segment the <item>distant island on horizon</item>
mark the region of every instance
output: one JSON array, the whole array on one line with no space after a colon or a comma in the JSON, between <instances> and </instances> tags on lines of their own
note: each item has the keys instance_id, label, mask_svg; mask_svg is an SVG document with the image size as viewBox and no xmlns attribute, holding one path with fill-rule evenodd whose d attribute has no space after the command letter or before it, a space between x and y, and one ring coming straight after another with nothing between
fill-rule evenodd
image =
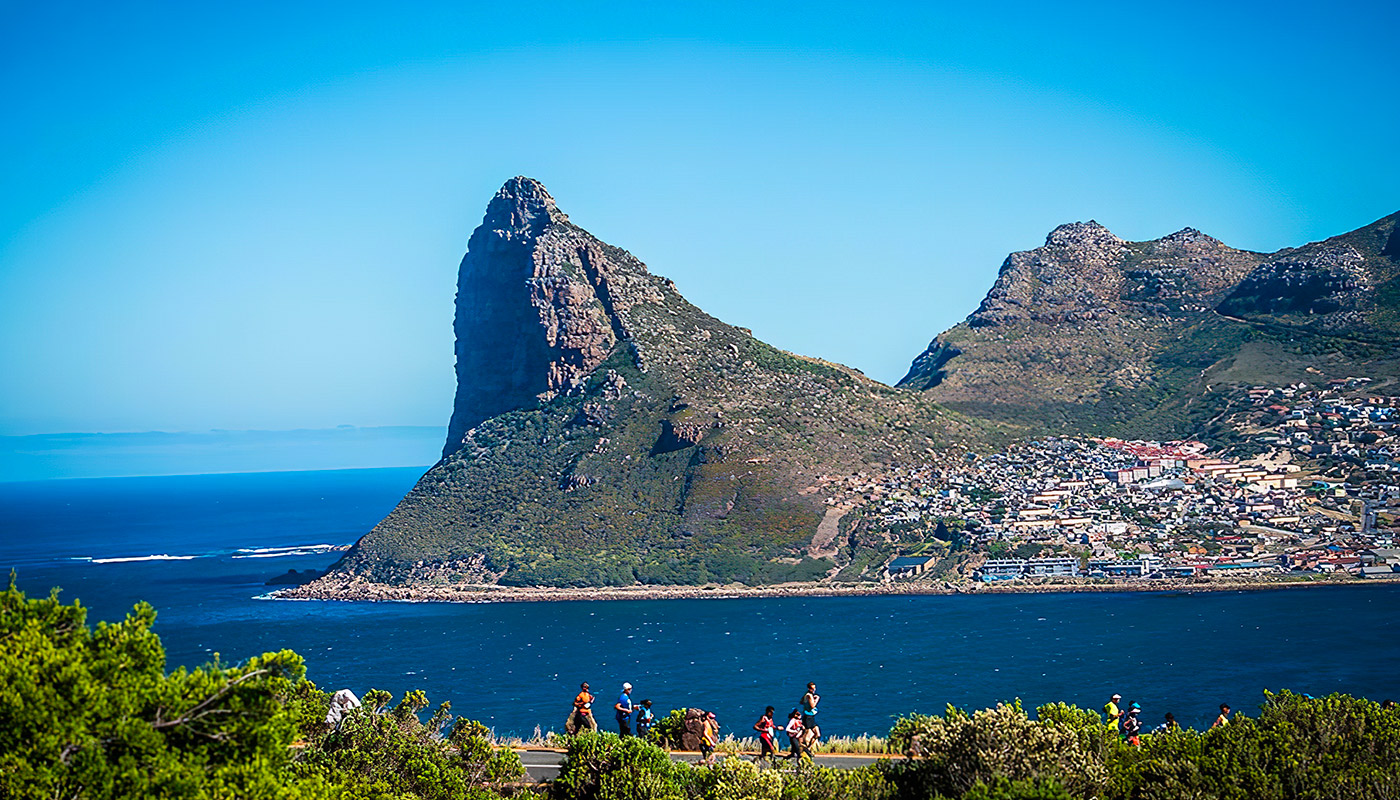
<instances>
[{"instance_id":1,"label":"distant island on horizon","mask_svg":"<svg viewBox=\"0 0 1400 800\"><path fill-rule=\"evenodd\" d=\"M690 594L699 586L765 593L968 591L991 584L1035 590L1127 585L1271 585L1282 580L1392 576L1397 501L1395 427L1400 420L1400 213L1334 238L1268 254L1237 250L1191 228L1148 242L1126 242L1093 221L1059 226L1038 249L1010 254L982 305L962 323L938 335L893 388L839 364L782 351L704 313L628 252L600 241L572 222L538 181L517 176L494 196L460 266L456 307L457 395L441 457L397 507L320 580L276 593L282 597L344 599L479 599Z\"/></svg>"}]
</instances>

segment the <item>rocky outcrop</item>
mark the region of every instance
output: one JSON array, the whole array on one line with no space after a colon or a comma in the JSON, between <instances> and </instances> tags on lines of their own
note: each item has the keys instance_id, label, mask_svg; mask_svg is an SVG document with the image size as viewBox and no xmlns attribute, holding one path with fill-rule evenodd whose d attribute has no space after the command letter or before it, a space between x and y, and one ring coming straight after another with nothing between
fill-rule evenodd
<instances>
[{"instance_id":1,"label":"rocky outcrop","mask_svg":"<svg viewBox=\"0 0 1400 800\"><path fill-rule=\"evenodd\" d=\"M945 365L961 354L961 350L940 336L935 338L926 350L914 360L908 373L900 382L901 387L923 390L931 389L939 384L946 376Z\"/></svg>"},{"instance_id":2,"label":"rocky outcrop","mask_svg":"<svg viewBox=\"0 0 1400 800\"><path fill-rule=\"evenodd\" d=\"M1235 250L1191 227L1149 242L1126 242L1101 225L1092 221L1062 225L1048 235L1045 245L1030 251L1012 253L1002 265L997 281L967 323L974 328L1026 322L1059 323L1099 319L1131 307L1133 311L1203 310L1214 304L1259 262L1257 254Z\"/></svg>"},{"instance_id":3,"label":"rocky outcrop","mask_svg":"<svg viewBox=\"0 0 1400 800\"><path fill-rule=\"evenodd\" d=\"M1261 259L1261 263L1238 283L1218 305L1219 312L1261 322L1270 322L1360 338L1383 343L1400 332L1400 246L1396 246L1400 214L1393 214L1355 231L1297 248L1284 249Z\"/></svg>"},{"instance_id":4,"label":"rocky outcrop","mask_svg":"<svg viewBox=\"0 0 1400 800\"><path fill-rule=\"evenodd\" d=\"M1367 296L1373 289L1365 258L1350 244L1339 243L1320 246L1307 253L1287 253L1273 257L1251 272L1231 293L1220 306L1222 313L1239 315L1280 314L1324 315L1350 311L1352 316L1361 309ZM1351 318L1341 324L1354 324L1358 320Z\"/></svg>"},{"instance_id":5,"label":"rocky outcrop","mask_svg":"<svg viewBox=\"0 0 1400 800\"><path fill-rule=\"evenodd\" d=\"M968 318L968 324L974 327L997 326L1028 320L1055 321L1096 318L1112 311L1123 277L1118 267L1127 251L1127 243L1093 220L1088 222L1062 225L1048 235L1045 245L1030 251L1012 253L1003 264L996 281L977 311Z\"/></svg>"},{"instance_id":6,"label":"rocky outcrop","mask_svg":"<svg viewBox=\"0 0 1400 800\"><path fill-rule=\"evenodd\" d=\"M703 709L693 708L686 708L683 713L683 724L681 734L680 749L685 751L694 752L700 751L702 742L704 738L707 713Z\"/></svg>"},{"instance_id":7,"label":"rocky outcrop","mask_svg":"<svg viewBox=\"0 0 1400 800\"><path fill-rule=\"evenodd\" d=\"M1160 239L1133 244L1121 267L1125 278L1119 292L1121 301L1145 311L1205 311L1211 308L1260 262L1259 254L1229 248L1218 240L1192 228L1186 228Z\"/></svg>"}]
</instances>

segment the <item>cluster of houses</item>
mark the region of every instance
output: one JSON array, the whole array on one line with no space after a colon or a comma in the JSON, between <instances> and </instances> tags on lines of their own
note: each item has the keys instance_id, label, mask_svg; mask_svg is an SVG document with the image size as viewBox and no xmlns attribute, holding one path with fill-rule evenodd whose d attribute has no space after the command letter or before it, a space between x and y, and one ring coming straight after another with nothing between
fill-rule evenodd
<instances>
[{"instance_id":1,"label":"cluster of houses","mask_svg":"<svg viewBox=\"0 0 1400 800\"><path fill-rule=\"evenodd\" d=\"M1344 571L1359 575L1390 574L1400 558L1382 521L1387 502L1400 502L1397 487L1348 487L1315 481L1303 466L1288 458L1239 461L1211 452L1200 442L1162 442L1109 439L1050 438L1016 444L998 454L921 467L897 468L881 476L858 475L824 479L829 504L863 505L868 522L917 555L896 556L886 567L890 579L920 579L944 553L929 548L957 531L975 557L967 565L981 581L1069 577L1139 578L1146 579Z\"/></svg>"},{"instance_id":2,"label":"cluster of houses","mask_svg":"<svg viewBox=\"0 0 1400 800\"><path fill-rule=\"evenodd\" d=\"M1255 387L1247 391L1248 405L1246 412L1238 416L1237 425L1259 444L1291 451L1320 463L1324 470L1336 471L1348 465L1363 470L1362 483L1397 483L1400 471L1400 397L1366 391L1368 378L1331 379L1325 386L1314 387L1301 383L1283 387Z\"/></svg>"}]
</instances>

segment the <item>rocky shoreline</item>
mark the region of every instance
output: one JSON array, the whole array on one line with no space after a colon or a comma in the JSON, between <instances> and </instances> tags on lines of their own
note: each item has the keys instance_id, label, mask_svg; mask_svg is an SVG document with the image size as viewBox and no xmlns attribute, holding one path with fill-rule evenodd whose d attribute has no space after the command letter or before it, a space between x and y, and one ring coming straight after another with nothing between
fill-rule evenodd
<instances>
[{"instance_id":1,"label":"rocky shoreline","mask_svg":"<svg viewBox=\"0 0 1400 800\"><path fill-rule=\"evenodd\" d=\"M744 598L924 595L977 595L1000 594L1250 591L1327 586L1400 586L1400 572L1393 578L1322 577L1318 578L1187 579L1140 581L1079 580L1038 583L965 584L904 582L887 584L861 584L799 583L754 587L742 585L594 587L579 588L535 587L509 587L465 584L403 586L377 583L358 578L326 577L306 585L279 589L266 595L262 599L370 602L452 602L467 603Z\"/></svg>"}]
</instances>

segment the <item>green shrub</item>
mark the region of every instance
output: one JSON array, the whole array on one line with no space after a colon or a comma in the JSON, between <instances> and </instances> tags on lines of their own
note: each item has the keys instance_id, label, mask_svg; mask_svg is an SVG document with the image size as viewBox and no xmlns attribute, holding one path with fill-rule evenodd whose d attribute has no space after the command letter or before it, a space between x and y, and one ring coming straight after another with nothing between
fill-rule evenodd
<instances>
[{"instance_id":1,"label":"green shrub","mask_svg":"<svg viewBox=\"0 0 1400 800\"><path fill-rule=\"evenodd\" d=\"M1102 756L1083 742L1080 729L1060 721L1030 720L1018 702L968 714L951 706L943 717L920 716L897 721L889 739L900 742L902 749L924 755L922 759L893 766L888 776L900 787L901 796L926 796L937 794L958 797L972 790L977 784L988 784L1000 778L1028 781L1057 778L1074 794L1085 796L1096 794L1109 782Z\"/></svg>"},{"instance_id":2,"label":"green shrub","mask_svg":"<svg viewBox=\"0 0 1400 800\"><path fill-rule=\"evenodd\" d=\"M151 628L157 614L151 606L142 602L121 622L88 628L85 608L59 602L56 591L46 598L31 600L16 588L12 572L9 588L0 595L0 740L0 796L11 798L204 796L286 797L292 793L277 777L289 762L296 722L279 701L305 675L303 659L291 651L264 654L235 667L218 661L197 669L165 673L165 652Z\"/></svg>"},{"instance_id":3,"label":"green shrub","mask_svg":"<svg viewBox=\"0 0 1400 800\"><path fill-rule=\"evenodd\" d=\"M1052 779L1014 780L1000 778L990 783L979 783L963 795L961 800L1071 800L1071 794L1057 781Z\"/></svg>"},{"instance_id":4,"label":"green shrub","mask_svg":"<svg viewBox=\"0 0 1400 800\"><path fill-rule=\"evenodd\" d=\"M635 737L619 738L616 734L587 732L571 739L558 778L553 782L552 791L555 797L568 800L680 800L685 797L685 789L695 777L690 767L672 761L668 753L655 745Z\"/></svg>"},{"instance_id":5,"label":"green shrub","mask_svg":"<svg viewBox=\"0 0 1400 800\"><path fill-rule=\"evenodd\" d=\"M679 749L681 745L681 738L685 731L684 724L684 709L673 709L664 717L658 717L647 736L647 740L663 748Z\"/></svg>"},{"instance_id":6,"label":"green shrub","mask_svg":"<svg viewBox=\"0 0 1400 800\"><path fill-rule=\"evenodd\" d=\"M1400 714L1367 700L1340 695L1311 699L1285 692L1267 695L1258 719L1238 718L1223 727L1203 732L1185 730L1143 735L1141 747L1129 746L1093 712L1058 703L1040 707L1035 721L1027 719L1017 704L968 714L951 708L944 717L913 716L897 720L889 738L899 749L922 751L925 759L888 765L884 770L898 797L1021 797L1060 796L1118 798L1125 800L1183 800L1205 798L1232 800L1400 798Z\"/></svg>"},{"instance_id":7,"label":"green shrub","mask_svg":"<svg viewBox=\"0 0 1400 800\"><path fill-rule=\"evenodd\" d=\"M778 774L770 770L761 770L752 762L731 756L722 760L713 766L700 768L692 786L691 796L704 800L778 800L782 792L783 782Z\"/></svg>"},{"instance_id":8,"label":"green shrub","mask_svg":"<svg viewBox=\"0 0 1400 800\"><path fill-rule=\"evenodd\" d=\"M1241 798L1376 798L1400 796L1400 715L1371 701L1338 694L1314 700L1287 692L1267 695L1258 719L1236 718L1226 726L1199 733L1190 731L1146 736L1140 752L1125 752L1113 765L1117 795L1130 798L1181 798L1198 797Z\"/></svg>"},{"instance_id":9,"label":"green shrub","mask_svg":"<svg viewBox=\"0 0 1400 800\"><path fill-rule=\"evenodd\" d=\"M518 755L514 751L496 748L486 728L478 722L457 718L445 740L438 736L450 719L448 703L442 704L426 725L420 722L416 713L428 704L421 691L412 691L388 714L377 714L369 704L348 714L337 730L309 740L292 765L292 771L301 777L377 794L406 795L425 800L447 800L451 798L493 798L497 795L482 785L517 780L525 774Z\"/></svg>"},{"instance_id":10,"label":"green shrub","mask_svg":"<svg viewBox=\"0 0 1400 800\"><path fill-rule=\"evenodd\" d=\"M878 765L849 769L822 767L805 768L784 777L782 800L881 800L892 796L893 787L886 777L884 768Z\"/></svg>"}]
</instances>

